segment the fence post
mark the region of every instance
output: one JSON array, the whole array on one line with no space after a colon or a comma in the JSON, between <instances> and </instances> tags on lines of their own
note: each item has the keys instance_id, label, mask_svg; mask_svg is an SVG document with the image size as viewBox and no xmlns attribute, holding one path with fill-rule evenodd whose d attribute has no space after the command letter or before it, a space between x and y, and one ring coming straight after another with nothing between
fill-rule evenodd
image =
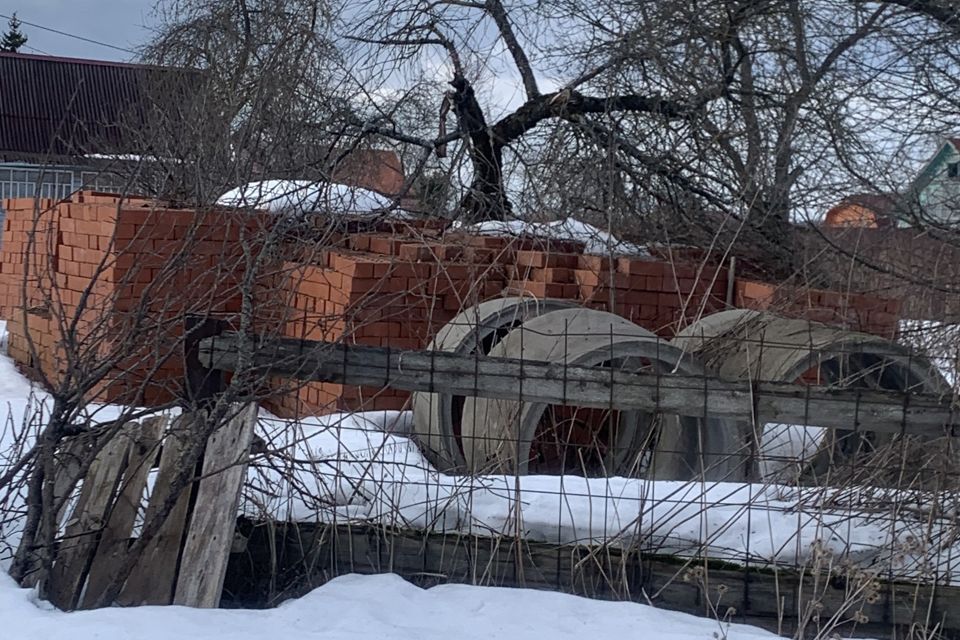
<instances>
[{"instance_id":1,"label":"fence post","mask_svg":"<svg viewBox=\"0 0 960 640\"><path fill-rule=\"evenodd\" d=\"M199 359L200 342L204 339L219 335L230 328L228 320L220 318L212 318L208 316L186 315L184 319L184 333L185 397L192 407L208 402L218 393L222 392L226 384L223 371L206 368Z\"/></svg>"}]
</instances>

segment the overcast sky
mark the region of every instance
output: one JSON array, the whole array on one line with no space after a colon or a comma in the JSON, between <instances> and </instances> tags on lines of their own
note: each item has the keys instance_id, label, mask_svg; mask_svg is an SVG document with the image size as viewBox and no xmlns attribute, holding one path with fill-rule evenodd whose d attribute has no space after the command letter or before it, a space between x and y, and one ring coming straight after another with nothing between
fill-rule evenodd
<instances>
[{"instance_id":1,"label":"overcast sky","mask_svg":"<svg viewBox=\"0 0 960 640\"><path fill-rule=\"evenodd\" d=\"M15 12L22 21L126 49L134 49L149 39L151 15L156 0L0 0L0 14L7 15ZM123 61L133 59L133 53L114 49L24 24L21 29L28 37L28 44L20 51L26 53L40 53L60 56ZM4 18L1 25L7 26Z\"/></svg>"}]
</instances>

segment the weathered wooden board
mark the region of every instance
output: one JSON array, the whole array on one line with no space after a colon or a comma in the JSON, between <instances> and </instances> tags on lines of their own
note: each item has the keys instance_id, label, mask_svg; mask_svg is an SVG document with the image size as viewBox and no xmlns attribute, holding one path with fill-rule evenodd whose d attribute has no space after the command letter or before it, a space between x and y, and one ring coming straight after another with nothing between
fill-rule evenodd
<instances>
[{"instance_id":1,"label":"weathered wooden board","mask_svg":"<svg viewBox=\"0 0 960 640\"><path fill-rule=\"evenodd\" d=\"M87 608L94 606L122 562L130 541L136 516L147 481L167 420L166 415L144 419L140 424L135 436L119 493L101 537L88 575L81 606Z\"/></svg>"},{"instance_id":2,"label":"weathered wooden board","mask_svg":"<svg viewBox=\"0 0 960 640\"><path fill-rule=\"evenodd\" d=\"M189 530L183 551L174 599L175 604L198 607L218 607L228 560L232 545L240 492L246 473L250 447L256 422L257 408L254 403L238 409L235 416L211 435L205 448L202 477L197 490L196 506L190 520Z\"/></svg>"},{"instance_id":3,"label":"weathered wooden board","mask_svg":"<svg viewBox=\"0 0 960 640\"><path fill-rule=\"evenodd\" d=\"M843 573L814 575L790 570L737 566L729 563L653 555L613 547L558 545L514 539L393 529L372 525L327 525L316 523L254 523L242 521L239 529L250 536L246 550L233 556L227 585L234 603L273 605L345 573L396 573L418 584L456 583L545 589L604 599L629 600L712 618L728 616L730 621L754 624L782 634L793 635L803 618L819 608L819 621L809 620L805 637L814 637L818 626L839 611L847 611L837 632L876 638L904 638L912 625L940 624L938 638L960 638L960 588L892 582L876 578L876 589L863 589L862 582ZM865 621L851 626L853 612L860 611Z\"/></svg>"},{"instance_id":4,"label":"weathered wooden board","mask_svg":"<svg viewBox=\"0 0 960 640\"><path fill-rule=\"evenodd\" d=\"M669 374L642 374L597 367L565 366L557 363L424 351L398 351L385 348L289 339L273 339L256 343L252 364L268 372L296 379L322 381L361 386L381 387L588 407L630 409L693 416L731 417L750 422L758 415L761 421L920 435L943 435L946 429L960 423L960 411L947 400L915 394L760 382L728 381L709 376L698 377ZM236 365L241 338L232 333L203 340L199 360L210 368L232 370Z\"/></svg>"},{"instance_id":5,"label":"weathered wooden board","mask_svg":"<svg viewBox=\"0 0 960 640\"><path fill-rule=\"evenodd\" d=\"M102 448L88 470L73 514L66 524L65 532L59 546L49 580L47 592L50 602L62 610L71 610L75 609L102 531L109 517L121 476L126 465L136 423L130 423L123 426Z\"/></svg>"},{"instance_id":6,"label":"weathered wooden board","mask_svg":"<svg viewBox=\"0 0 960 640\"><path fill-rule=\"evenodd\" d=\"M172 602L176 580L178 560L185 531L193 484L181 493L157 534L146 546L140 560L128 577L116 601L122 606L145 605L166 605ZM159 467L144 519L152 519L170 493L172 479L180 465L193 417L188 415L181 415L176 418L164 438Z\"/></svg>"},{"instance_id":7,"label":"weathered wooden board","mask_svg":"<svg viewBox=\"0 0 960 640\"><path fill-rule=\"evenodd\" d=\"M56 454L56 470L54 478L54 501L64 500L57 517L58 525L63 523L69 501L69 496L74 490L81 477L83 469L84 452L93 444L93 439L86 434L67 439Z\"/></svg>"},{"instance_id":8,"label":"weathered wooden board","mask_svg":"<svg viewBox=\"0 0 960 640\"><path fill-rule=\"evenodd\" d=\"M65 439L61 444L55 455L55 468L53 494L55 503L60 504L56 518L56 526L60 529L71 505L70 499L84 471L83 466L86 452L93 447L95 440L88 432L81 435ZM29 571L20 585L27 588L35 587L46 578L38 566L35 570Z\"/></svg>"}]
</instances>

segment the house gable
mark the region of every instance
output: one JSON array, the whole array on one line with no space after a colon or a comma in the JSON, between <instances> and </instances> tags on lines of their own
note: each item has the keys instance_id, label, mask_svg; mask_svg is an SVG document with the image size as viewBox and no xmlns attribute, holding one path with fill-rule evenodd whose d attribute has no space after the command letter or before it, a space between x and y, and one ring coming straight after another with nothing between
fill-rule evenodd
<instances>
[{"instance_id":1,"label":"house gable","mask_svg":"<svg viewBox=\"0 0 960 640\"><path fill-rule=\"evenodd\" d=\"M941 146L937 153L924 167L913 182L910 189L910 199L919 209L918 214L920 218L938 222L960 222L960 138L949 138Z\"/></svg>"}]
</instances>

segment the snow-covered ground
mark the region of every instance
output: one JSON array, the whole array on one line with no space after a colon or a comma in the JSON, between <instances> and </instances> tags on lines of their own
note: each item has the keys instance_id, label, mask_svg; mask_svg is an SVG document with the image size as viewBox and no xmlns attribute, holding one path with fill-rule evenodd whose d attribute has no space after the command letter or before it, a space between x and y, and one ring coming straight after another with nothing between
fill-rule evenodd
<instances>
[{"instance_id":1,"label":"snow-covered ground","mask_svg":"<svg viewBox=\"0 0 960 640\"><path fill-rule=\"evenodd\" d=\"M3 622L3 637L18 640L91 640L95 639L178 640L263 640L280 634L290 640L318 639L329 640L485 640L523 638L527 640L581 640L586 637L609 638L649 638L657 640L756 640L777 638L773 634L745 625L729 624L632 603L597 601L558 593L520 589L445 585L423 590L391 575L340 577L300 598L268 610L204 610L181 607L113 608L63 614L36 600L32 592L18 589L6 575L0 575L0 618Z\"/></svg>"},{"instance_id":2,"label":"snow-covered ground","mask_svg":"<svg viewBox=\"0 0 960 640\"><path fill-rule=\"evenodd\" d=\"M606 542L653 552L693 556L703 554L735 562L747 560L792 567L807 565L823 551L866 568L906 578L920 576L935 570L942 577L960 578L960 546L955 542L950 514L941 521L930 516L931 495L890 490L800 488L793 486L728 482L689 482L567 476L449 476L434 469L406 434L412 417L406 412L369 412L306 419L295 425L262 415L260 432L270 448L287 453L256 461L250 470L249 487L240 509L249 516L305 521L344 522L376 522L402 527L495 536L522 533L528 540L558 543ZM894 504L901 515L890 517Z\"/></svg>"}]
</instances>

